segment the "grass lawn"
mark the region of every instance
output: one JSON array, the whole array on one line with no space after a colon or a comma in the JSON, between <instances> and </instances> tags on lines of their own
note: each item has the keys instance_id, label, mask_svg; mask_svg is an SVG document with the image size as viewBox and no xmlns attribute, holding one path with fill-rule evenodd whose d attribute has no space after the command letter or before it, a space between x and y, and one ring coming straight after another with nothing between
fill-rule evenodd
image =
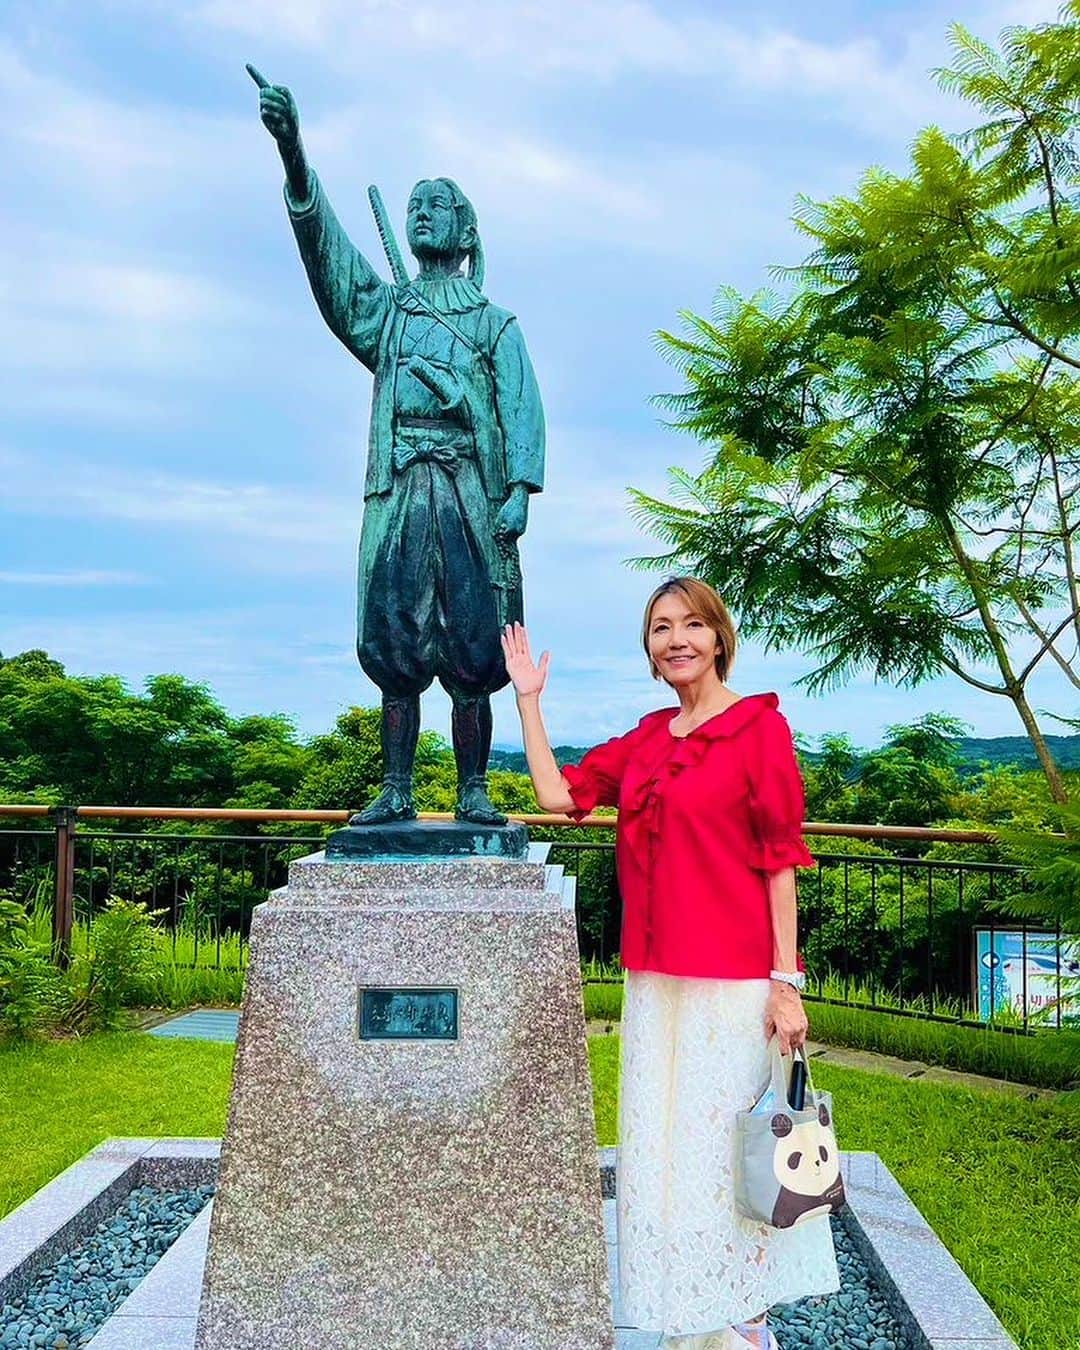
<instances>
[{"instance_id":1,"label":"grass lawn","mask_svg":"<svg viewBox=\"0 0 1080 1350\"><path fill-rule=\"evenodd\" d=\"M1035 1103L991 1093L887 1077L823 1064L814 1068L815 1083L835 1093L838 1138L843 1149L877 1151L1013 1337L1027 1350L1058 1350L1061 1346L1080 1347L1080 1295L1075 1274L1080 1266L1080 1104L1075 1100Z\"/></svg>"},{"instance_id":2,"label":"grass lawn","mask_svg":"<svg viewBox=\"0 0 1080 1350\"><path fill-rule=\"evenodd\" d=\"M1080 1266L1080 1100L1035 1103L943 1085L904 1080L823 1064L815 1066L815 1083L834 1092L841 1146L879 1153L1024 1350L1049 1350L1080 1345L1080 1297L1075 1272ZM0 1051L0 1212L6 1212L108 1135L220 1135L224 1123L232 1054L231 1046L120 1033ZM595 1088L598 1143L614 1143L619 1042L611 1036L591 1039L589 1049Z\"/></svg>"},{"instance_id":3,"label":"grass lawn","mask_svg":"<svg viewBox=\"0 0 1080 1350\"><path fill-rule=\"evenodd\" d=\"M227 1044L161 1039L138 1033L117 1033L0 1049L0 1215L8 1211L108 1136L218 1136L223 1132L234 1048Z\"/></svg>"}]
</instances>

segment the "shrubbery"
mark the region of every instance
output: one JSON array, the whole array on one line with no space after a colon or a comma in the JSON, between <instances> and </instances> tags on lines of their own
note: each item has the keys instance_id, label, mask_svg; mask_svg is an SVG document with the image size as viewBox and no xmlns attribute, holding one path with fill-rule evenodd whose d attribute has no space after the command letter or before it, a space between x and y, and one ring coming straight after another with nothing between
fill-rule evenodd
<instances>
[{"instance_id":1,"label":"shrubbery","mask_svg":"<svg viewBox=\"0 0 1080 1350\"><path fill-rule=\"evenodd\" d=\"M122 1022L124 1009L137 1002L156 979L162 936L154 925L154 915L142 904L111 897L91 924L86 952L75 955L66 971L54 963L48 942L41 938L25 908L10 899L0 899L0 1036L17 1039L51 1031L82 1032L116 1027Z\"/></svg>"},{"instance_id":2,"label":"shrubbery","mask_svg":"<svg viewBox=\"0 0 1080 1350\"><path fill-rule=\"evenodd\" d=\"M17 1037L24 1037L55 1025L61 1018L68 1001L67 985L61 972L51 961L49 949L36 941L31 930L30 918L23 906L9 899L0 899L0 1032Z\"/></svg>"}]
</instances>

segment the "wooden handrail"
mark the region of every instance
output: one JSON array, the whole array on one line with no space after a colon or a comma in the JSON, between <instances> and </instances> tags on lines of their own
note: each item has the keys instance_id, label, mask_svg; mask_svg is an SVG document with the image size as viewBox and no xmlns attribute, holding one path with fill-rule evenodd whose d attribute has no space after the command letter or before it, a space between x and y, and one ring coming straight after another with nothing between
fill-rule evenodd
<instances>
[{"instance_id":1,"label":"wooden handrail","mask_svg":"<svg viewBox=\"0 0 1080 1350\"><path fill-rule=\"evenodd\" d=\"M84 805L74 809L78 819L229 821L269 824L274 822L345 823L352 812L344 810L315 810ZM806 836L982 844L993 844L997 837L992 831L939 829L909 826L831 822L803 822L802 831ZM588 815L578 822L562 814L509 812L509 819L531 826L556 829L582 827L613 829L617 823L617 813ZM38 804L0 804L0 817L50 817L58 808ZM454 814L447 812L420 812L420 820L452 820Z\"/></svg>"},{"instance_id":2,"label":"wooden handrail","mask_svg":"<svg viewBox=\"0 0 1080 1350\"><path fill-rule=\"evenodd\" d=\"M228 820L264 823L279 821L345 823L352 812L341 810L312 810L224 808L146 807L88 805L77 807L77 814L80 819L155 819L199 821ZM0 805L0 816L5 809Z\"/></svg>"},{"instance_id":3,"label":"wooden handrail","mask_svg":"<svg viewBox=\"0 0 1080 1350\"><path fill-rule=\"evenodd\" d=\"M993 844L998 840L993 831L940 829L922 827L876 824L853 824L830 822L804 822L801 828L804 835L816 837L836 836L850 838L917 840L932 842L970 843Z\"/></svg>"}]
</instances>

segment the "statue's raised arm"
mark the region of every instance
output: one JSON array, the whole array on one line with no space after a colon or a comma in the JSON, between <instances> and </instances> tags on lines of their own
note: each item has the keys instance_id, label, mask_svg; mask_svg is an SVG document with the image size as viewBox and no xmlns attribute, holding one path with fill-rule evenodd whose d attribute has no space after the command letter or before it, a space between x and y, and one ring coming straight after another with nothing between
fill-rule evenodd
<instances>
[{"instance_id":1,"label":"statue's raised arm","mask_svg":"<svg viewBox=\"0 0 1080 1350\"><path fill-rule=\"evenodd\" d=\"M336 217L307 158L300 133L296 101L287 86L271 84L251 63L245 67L259 89L261 120L276 141L286 174L286 202L302 259L318 306L328 326L344 345L370 369L375 369L377 342L390 304L389 289L360 251L355 248Z\"/></svg>"}]
</instances>

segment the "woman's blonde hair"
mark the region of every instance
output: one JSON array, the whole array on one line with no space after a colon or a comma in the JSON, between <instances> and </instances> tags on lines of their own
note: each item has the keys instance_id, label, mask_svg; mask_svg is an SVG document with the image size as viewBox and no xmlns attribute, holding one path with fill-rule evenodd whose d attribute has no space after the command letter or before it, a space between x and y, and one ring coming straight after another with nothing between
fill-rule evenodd
<instances>
[{"instance_id":1,"label":"woman's blonde hair","mask_svg":"<svg viewBox=\"0 0 1080 1350\"><path fill-rule=\"evenodd\" d=\"M650 596L645 607L642 630L642 641L653 679L661 678L660 671L650 655L649 634L652 612L657 601L664 595L677 594L684 600L691 612L702 619L713 631L717 640L715 663L718 676L723 681L733 665L736 648L736 631L731 615L719 594L705 582L693 577L671 577L661 584Z\"/></svg>"}]
</instances>

